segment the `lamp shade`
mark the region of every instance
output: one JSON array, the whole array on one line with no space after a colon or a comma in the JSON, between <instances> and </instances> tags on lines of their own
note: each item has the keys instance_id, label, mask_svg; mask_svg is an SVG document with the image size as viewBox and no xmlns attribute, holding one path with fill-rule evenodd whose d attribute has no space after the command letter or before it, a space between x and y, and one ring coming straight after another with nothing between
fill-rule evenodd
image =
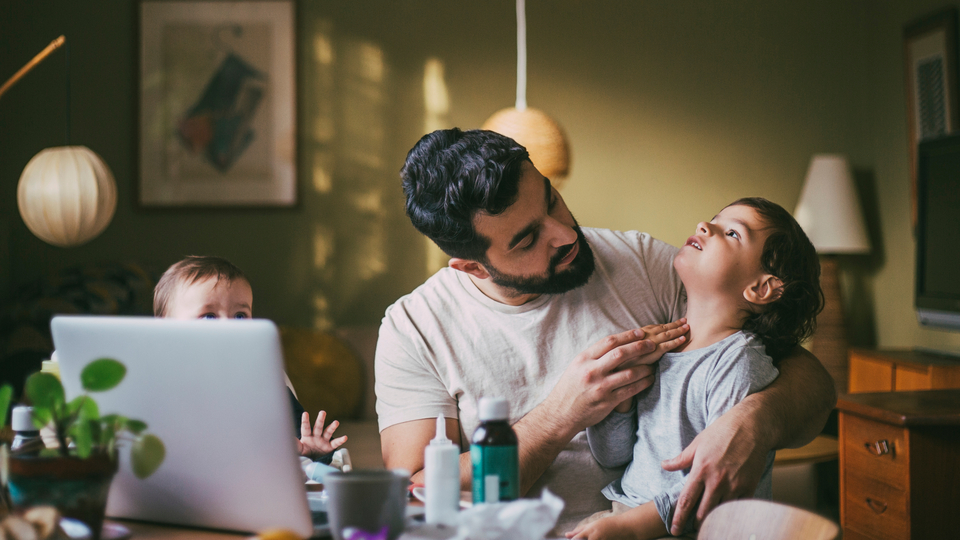
<instances>
[{"instance_id":1,"label":"lamp shade","mask_svg":"<svg viewBox=\"0 0 960 540\"><path fill-rule=\"evenodd\" d=\"M53 245L64 247L77 246L90 240L102 232L112 219L116 206L116 185L110 169L96 153L83 146L47 148L32 158L21 175L18 187L18 206L22 217L29 230L43 240Z\"/></svg>"},{"instance_id":2,"label":"lamp shade","mask_svg":"<svg viewBox=\"0 0 960 540\"><path fill-rule=\"evenodd\" d=\"M862 211L848 163L844 156L833 154L817 154L812 158L794 216L818 251L823 254L856 254L869 252L870 247L865 228Z\"/></svg>"},{"instance_id":3,"label":"lamp shade","mask_svg":"<svg viewBox=\"0 0 960 540\"><path fill-rule=\"evenodd\" d=\"M559 186L561 180L568 175L570 164L569 146L561 127L544 112L534 108L519 109L511 107L496 112L483 124L482 129L493 131L509 137L526 148L534 165L541 174L553 181L554 186Z\"/></svg>"}]
</instances>

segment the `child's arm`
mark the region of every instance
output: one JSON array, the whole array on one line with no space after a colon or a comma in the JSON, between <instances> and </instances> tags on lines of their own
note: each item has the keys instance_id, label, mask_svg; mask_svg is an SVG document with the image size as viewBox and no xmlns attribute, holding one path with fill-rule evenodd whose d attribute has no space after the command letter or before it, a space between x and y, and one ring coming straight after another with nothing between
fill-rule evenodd
<instances>
[{"instance_id":1,"label":"child's arm","mask_svg":"<svg viewBox=\"0 0 960 540\"><path fill-rule=\"evenodd\" d=\"M311 430L308 412L303 413L300 427L301 437L297 442L298 454L317 460L332 453L347 441L347 435L330 440L339 425L338 421L334 420L324 430L324 425L326 418L326 412L321 410L317 416L316 422Z\"/></svg>"},{"instance_id":2,"label":"child's arm","mask_svg":"<svg viewBox=\"0 0 960 540\"><path fill-rule=\"evenodd\" d=\"M593 456L601 466L609 468L619 467L631 461L633 456L633 448L637 440L637 423L636 410L632 397L626 412L613 411L604 419L594 426L586 428L587 438Z\"/></svg>"},{"instance_id":3,"label":"child's arm","mask_svg":"<svg viewBox=\"0 0 960 540\"><path fill-rule=\"evenodd\" d=\"M619 514L600 519L583 526L579 526L571 532L566 533L566 538L576 539L601 540L605 539L628 540L649 540L663 537L669 534L653 502L649 502Z\"/></svg>"}]
</instances>

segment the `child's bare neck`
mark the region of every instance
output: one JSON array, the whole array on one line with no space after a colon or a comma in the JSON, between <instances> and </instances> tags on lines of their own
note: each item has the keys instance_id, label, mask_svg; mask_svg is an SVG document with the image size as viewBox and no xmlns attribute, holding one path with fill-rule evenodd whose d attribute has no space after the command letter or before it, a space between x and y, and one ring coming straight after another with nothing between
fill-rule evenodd
<instances>
[{"instance_id":1,"label":"child's bare neck","mask_svg":"<svg viewBox=\"0 0 960 540\"><path fill-rule=\"evenodd\" d=\"M690 328L688 339L682 346L677 348L674 352L695 350L712 345L739 331L742 326L742 307L737 299L719 296L713 296L705 298L698 295L689 294L688 298L686 318Z\"/></svg>"}]
</instances>

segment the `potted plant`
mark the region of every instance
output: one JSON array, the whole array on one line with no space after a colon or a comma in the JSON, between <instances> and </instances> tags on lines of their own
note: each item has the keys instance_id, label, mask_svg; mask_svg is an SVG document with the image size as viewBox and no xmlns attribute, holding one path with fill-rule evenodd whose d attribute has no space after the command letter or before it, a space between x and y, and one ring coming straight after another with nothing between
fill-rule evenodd
<instances>
[{"instance_id":1,"label":"potted plant","mask_svg":"<svg viewBox=\"0 0 960 540\"><path fill-rule=\"evenodd\" d=\"M131 466L136 477L146 478L159 467L165 457L165 449L161 440L154 435L145 433L147 426L144 422L117 414L101 415L97 403L88 393L106 391L118 385L126 375L126 368L117 360L102 358L90 362L81 372L82 395L67 402L62 384L56 376L43 372L31 374L25 382L24 393L33 405L33 422L38 428L52 426L57 442L54 448L46 448L35 456L10 453L8 483L10 501L14 510L39 505L53 505L65 516L77 519L89 525L94 538L98 538L102 526L110 482L118 469L117 451L121 443L129 443Z\"/></svg>"}]
</instances>

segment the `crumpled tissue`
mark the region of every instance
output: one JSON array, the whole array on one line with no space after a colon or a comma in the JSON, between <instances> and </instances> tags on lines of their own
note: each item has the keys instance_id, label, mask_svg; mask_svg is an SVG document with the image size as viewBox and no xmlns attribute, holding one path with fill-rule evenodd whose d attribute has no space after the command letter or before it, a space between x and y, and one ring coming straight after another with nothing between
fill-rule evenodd
<instances>
[{"instance_id":1,"label":"crumpled tissue","mask_svg":"<svg viewBox=\"0 0 960 540\"><path fill-rule=\"evenodd\" d=\"M541 540L552 530L564 507L564 501L544 488L540 499L521 499L511 502L480 504L459 512L457 533L453 540Z\"/></svg>"}]
</instances>

